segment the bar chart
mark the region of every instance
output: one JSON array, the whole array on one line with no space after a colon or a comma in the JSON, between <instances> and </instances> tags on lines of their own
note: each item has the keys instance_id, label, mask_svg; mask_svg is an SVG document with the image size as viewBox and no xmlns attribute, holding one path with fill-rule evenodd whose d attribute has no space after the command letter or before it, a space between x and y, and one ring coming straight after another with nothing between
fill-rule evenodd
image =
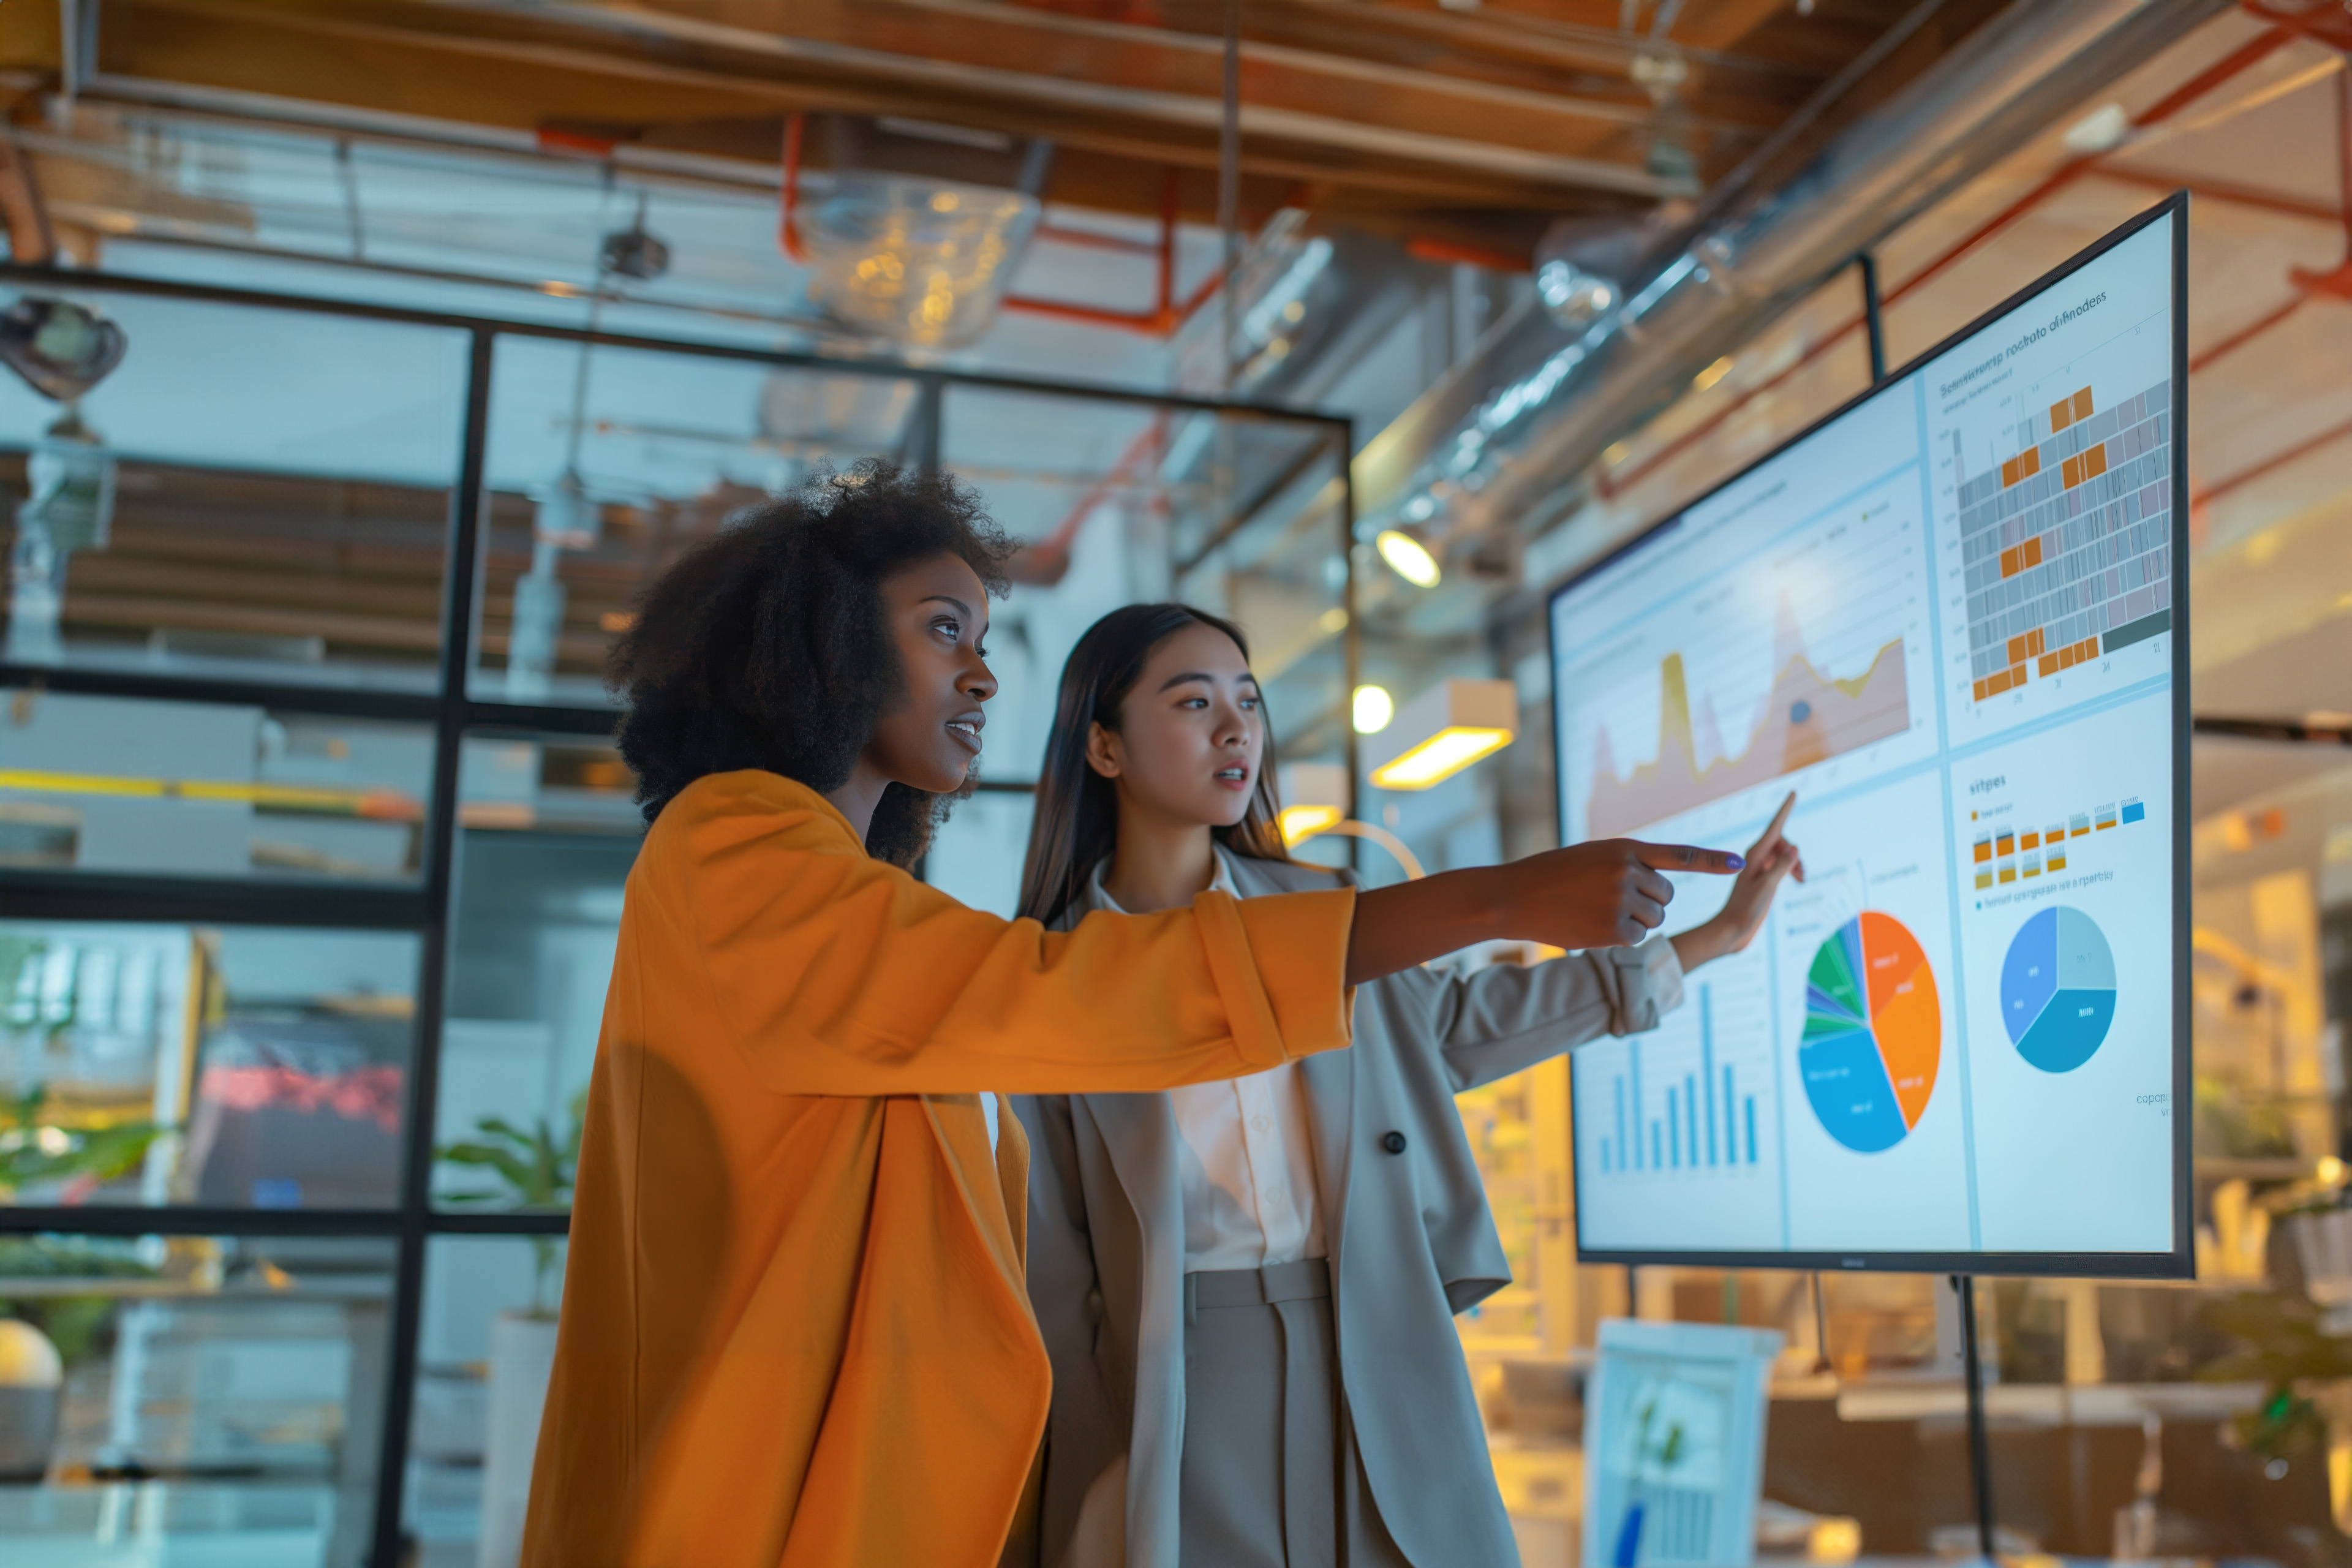
<instances>
[{"instance_id":1,"label":"bar chart","mask_svg":"<svg viewBox=\"0 0 2352 1568\"><path fill-rule=\"evenodd\" d=\"M1738 1063L1717 1058L1712 986L1694 985L1700 1047L1698 1062L1664 1069L1664 1110L1644 1116L1642 1037L1629 1039L1629 1068L1612 1079L1613 1131L1601 1140L1600 1159L1601 1171L1717 1169L1759 1164L1758 1090L1761 1085L1741 1076ZM1652 1065L1653 1082L1662 1076L1659 1066Z\"/></svg>"},{"instance_id":2,"label":"bar chart","mask_svg":"<svg viewBox=\"0 0 2352 1568\"><path fill-rule=\"evenodd\" d=\"M2147 810L2141 796L2126 795L2034 826L1983 822L1972 814L1969 862L1964 872L1979 891L2064 872L2082 864L2074 840L2147 820ZM2094 857L2093 866L2100 865L2101 858Z\"/></svg>"}]
</instances>

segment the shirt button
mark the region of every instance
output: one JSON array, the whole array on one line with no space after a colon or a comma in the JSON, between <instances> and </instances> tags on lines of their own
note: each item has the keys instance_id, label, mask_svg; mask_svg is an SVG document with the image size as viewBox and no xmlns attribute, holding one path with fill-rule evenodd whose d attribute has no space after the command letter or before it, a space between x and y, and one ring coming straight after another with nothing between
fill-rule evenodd
<instances>
[{"instance_id":1,"label":"shirt button","mask_svg":"<svg viewBox=\"0 0 2352 1568\"><path fill-rule=\"evenodd\" d=\"M1252 1129L1262 1135L1270 1129L1270 1119L1266 1116L1262 1114L1253 1117L1251 1123Z\"/></svg>"},{"instance_id":2,"label":"shirt button","mask_svg":"<svg viewBox=\"0 0 2352 1568\"><path fill-rule=\"evenodd\" d=\"M1285 1203L1285 1194L1283 1188L1276 1186L1267 1190L1265 1195L1265 1201L1269 1206L1278 1208Z\"/></svg>"},{"instance_id":3,"label":"shirt button","mask_svg":"<svg viewBox=\"0 0 2352 1568\"><path fill-rule=\"evenodd\" d=\"M1408 1146L1408 1141L1403 1131L1392 1130L1384 1134L1381 1142L1387 1152L1392 1155L1402 1154Z\"/></svg>"}]
</instances>

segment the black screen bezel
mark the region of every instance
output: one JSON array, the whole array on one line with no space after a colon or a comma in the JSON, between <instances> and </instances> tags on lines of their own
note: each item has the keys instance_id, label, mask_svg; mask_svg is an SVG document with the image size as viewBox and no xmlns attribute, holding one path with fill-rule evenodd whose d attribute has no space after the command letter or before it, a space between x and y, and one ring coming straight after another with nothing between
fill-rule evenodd
<instances>
[{"instance_id":1,"label":"black screen bezel","mask_svg":"<svg viewBox=\"0 0 2352 1568\"><path fill-rule=\"evenodd\" d=\"M1577 585L1673 534L1689 511L1865 404L1895 393L1920 368L2158 222L2172 220L2171 357L2172 481L2170 563L2173 774L2172 1003L2173 1244L2170 1252L1839 1251L1596 1248L1586 1246L1579 1205L1576 1227L1577 1258L1583 1263L2011 1276L2185 1279L2194 1278L2190 973L2190 684L2188 605L2187 285L2189 193L2183 189L2147 209L2045 273L1674 512L1565 577L1545 595L1547 657L1553 673L1552 711L1555 773L1564 700L1558 678L1557 602ZM1565 780L1555 776L1555 836L1566 842ZM1581 1168L1572 1107L1570 1121L1571 1182Z\"/></svg>"}]
</instances>

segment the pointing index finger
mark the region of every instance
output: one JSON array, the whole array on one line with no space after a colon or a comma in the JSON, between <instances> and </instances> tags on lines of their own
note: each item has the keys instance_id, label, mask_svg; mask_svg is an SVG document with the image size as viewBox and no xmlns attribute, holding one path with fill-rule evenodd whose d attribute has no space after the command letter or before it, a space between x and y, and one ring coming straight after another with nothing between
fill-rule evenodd
<instances>
[{"instance_id":1,"label":"pointing index finger","mask_svg":"<svg viewBox=\"0 0 2352 1568\"><path fill-rule=\"evenodd\" d=\"M1738 872L1746 863L1738 854L1690 846L1659 845L1636 841L1633 847L1634 857L1643 865L1660 869L1727 875Z\"/></svg>"}]
</instances>

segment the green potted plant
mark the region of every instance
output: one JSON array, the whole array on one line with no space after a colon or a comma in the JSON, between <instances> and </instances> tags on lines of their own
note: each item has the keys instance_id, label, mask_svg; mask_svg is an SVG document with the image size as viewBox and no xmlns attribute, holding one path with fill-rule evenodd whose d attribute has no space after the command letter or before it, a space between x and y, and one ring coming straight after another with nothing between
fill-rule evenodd
<instances>
[{"instance_id":1,"label":"green potted plant","mask_svg":"<svg viewBox=\"0 0 2352 1568\"><path fill-rule=\"evenodd\" d=\"M551 1236L533 1236L533 1288L528 1309L503 1312L491 1323L480 1530L477 1548L477 1568L511 1568L518 1563L532 1464L556 1343L557 1315L551 1289L560 1259L559 1239ZM480 1118L474 1124L472 1137L436 1148L436 1161L491 1178L485 1187L443 1194L443 1201L525 1212L563 1213L571 1203L585 1106L584 1089L568 1106L566 1122L560 1131L542 1115L527 1130L498 1116Z\"/></svg>"},{"instance_id":2,"label":"green potted plant","mask_svg":"<svg viewBox=\"0 0 2352 1568\"><path fill-rule=\"evenodd\" d=\"M167 1129L152 1121L140 1121L99 1127L68 1127L43 1115L50 1095L47 1084L35 1081L11 1100L0 1103L0 1202L15 1203L23 1188L39 1184L56 1184L62 1203L79 1203L99 1185L129 1173L143 1161L150 1147Z\"/></svg>"},{"instance_id":3,"label":"green potted plant","mask_svg":"<svg viewBox=\"0 0 2352 1568\"><path fill-rule=\"evenodd\" d=\"M134 1171L163 1129L152 1121L136 1121L93 1128L68 1127L43 1114L50 1098L47 1084L36 1081L0 1105L0 1203L15 1203L26 1187L54 1187L59 1202L78 1204L100 1185ZM40 1325L15 1313L0 1300L0 1474L15 1479L38 1475L46 1467L57 1426L64 1360L59 1344ZM78 1314L69 1301L55 1304L69 1324L87 1315L88 1302Z\"/></svg>"},{"instance_id":4,"label":"green potted plant","mask_svg":"<svg viewBox=\"0 0 2352 1568\"><path fill-rule=\"evenodd\" d=\"M2275 1466L2325 1453L2328 1438L2326 1417L2310 1394L2317 1387L2352 1377L2352 1342L2326 1331L2320 1310L2307 1300L2276 1291L2246 1291L2209 1302L2200 1312L2203 1321L2236 1341L2236 1350L2198 1370L2197 1377L2213 1382L2261 1382L2265 1392L2258 1407L2233 1419L2230 1436L2240 1447Z\"/></svg>"}]
</instances>

